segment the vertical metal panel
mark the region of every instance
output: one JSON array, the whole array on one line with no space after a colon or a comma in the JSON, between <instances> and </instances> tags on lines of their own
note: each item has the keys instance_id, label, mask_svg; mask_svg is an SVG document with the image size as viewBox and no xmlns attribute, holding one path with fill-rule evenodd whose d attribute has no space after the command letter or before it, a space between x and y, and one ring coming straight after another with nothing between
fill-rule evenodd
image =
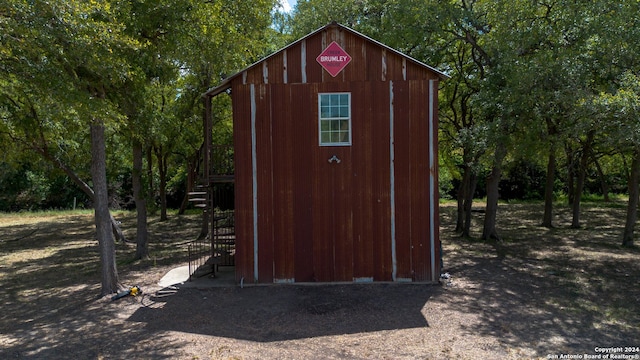
<instances>
[{"instance_id":1,"label":"vertical metal panel","mask_svg":"<svg viewBox=\"0 0 640 360\"><path fill-rule=\"evenodd\" d=\"M395 53L387 52L388 54L386 61L387 73L386 78L396 80L403 80L403 59L405 58L399 56Z\"/></svg>"},{"instance_id":2,"label":"vertical metal panel","mask_svg":"<svg viewBox=\"0 0 640 360\"><path fill-rule=\"evenodd\" d=\"M316 58L322 51L324 49L322 41L322 35L320 34L316 36L306 39L306 65L306 78L308 83L322 83L323 77L323 70L321 66L317 63Z\"/></svg>"},{"instance_id":3,"label":"vertical metal panel","mask_svg":"<svg viewBox=\"0 0 640 360\"><path fill-rule=\"evenodd\" d=\"M307 83L307 74L306 76L307 61L306 40L302 40L301 43L300 57L301 61L300 69L301 71L301 82L303 83Z\"/></svg>"},{"instance_id":4,"label":"vertical metal panel","mask_svg":"<svg viewBox=\"0 0 640 360\"><path fill-rule=\"evenodd\" d=\"M287 57L286 55L287 63L286 69L287 71L287 83L294 84L303 82L302 79L303 72L302 63L302 43L298 43L293 45L287 49Z\"/></svg>"},{"instance_id":5,"label":"vertical metal panel","mask_svg":"<svg viewBox=\"0 0 640 360\"><path fill-rule=\"evenodd\" d=\"M408 62L406 69L407 76L406 77L407 80L426 80L430 78L433 74L429 70L419 66L412 62Z\"/></svg>"},{"instance_id":6,"label":"vertical metal panel","mask_svg":"<svg viewBox=\"0 0 640 360\"><path fill-rule=\"evenodd\" d=\"M251 108L250 106L251 118L251 156L252 172L251 176L252 180L252 201L253 235L253 252L254 274L254 280L258 282L259 278L258 255L259 244L258 219L258 188L257 184L258 180L257 163L257 131L256 126L257 110L255 84L250 84L250 100Z\"/></svg>"},{"instance_id":7,"label":"vertical metal panel","mask_svg":"<svg viewBox=\"0 0 640 360\"><path fill-rule=\"evenodd\" d=\"M325 282L334 280L334 264L335 260L334 256L335 252L333 238L334 240L333 191L334 183L333 172L333 168L327 159L331 157L330 148L316 146L317 140L312 143L312 161L313 165L312 170L312 225L313 231L312 235L313 249L314 279L316 281ZM313 113L317 115L317 111L312 111ZM314 131L317 137L317 130ZM312 107L316 109L317 105Z\"/></svg>"},{"instance_id":8,"label":"vertical metal panel","mask_svg":"<svg viewBox=\"0 0 640 360\"><path fill-rule=\"evenodd\" d=\"M352 170L352 189L354 215L353 220L353 275L354 281L373 280L375 266L381 264L375 264L374 257L374 230L372 225L374 221L374 207L377 201L374 194L373 185L374 178L373 167L378 163L378 159L373 158L373 148L380 145L373 140L373 116L376 109L372 103L371 83L365 82L353 82L352 87L352 132L356 134L352 149L352 159L353 163Z\"/></svg>"},{"instance_id":9,"label":"vertical metal panel","mask_svg":"<svg viewBox=\"0 0 640 360\"><path fill-rule=\"evenodd\" d=\"M396 236L396 226L395 203L395 148L394 115L394 102L393 81L389 81L389 140L390 172L389 170L390 178L390 228L392 267L392 278L395 282L397 278L397 259Z\"/></svg>"},{"instance_id":10,"label":"vertical metal panel","mask_svg":"<svg viewBox=\"0 0 640 360\"><path fill-rule=\"evenodd\" d=\"M331 163L334 184L332 190L334 199L332 208L333 218L334 268L334 281L353 281L353 212L352 171L353 164L351 154L352 146L336 147L331 153L336 155L341 159L340 163Z\"/></svg>"},{"instance_id":11,"label":"vertical metal panel","mask_svg":"<svg viewBox=\"0 0 640 360\"><path fill-rule=\"evenodd\" d=\"M333 236L334 258L334 281L353 281L353 258L354 254L353 239L353 188L352 190L353 167L358 165L353 163L352 156L352 150L354 146L360 146L357 141L350 146L340 146L331 148L323 147L318 149L319 153L325 153L320 157L326 159L332 177L333 185L332 193L333 199L333 203L331 211L333 216ZM321 87L321 91L332 92L350 92L350 83L325 83L325 88ZM335 154L342 161L339 163L329 163L327 160Z\"/></svg>"},{"instance_id":12,"label":"vertical metal panel","mask_svg":"<svg viewBox=\"0 0 640 360\"><path fill-rule=\"evenodd\" d=\"M396 281L403 281L413 279L411 260L411 224L412 214L411 202L413 191L410 181L411 174L410 151L410 141L412 133L409 108L409 90L407 82L397 81L394 84L394 148L395 154L394 163L395 185L394 183L396 213L395 214L396 266Z\"/></svg>"},{"instance_id":13,"label":"vertical metal panel","mask_svg":"<svg viewBox=\"0 0 640 360\"><path fill-rule=\"evenodd\" d=\"M262 83L264 84L268 84L269 82L269 69L268 65L269 63L270 62L266 61L262 63L262 76L263 78Z\"/></svg>"},{"instance_id":14,"label":"vertical metal panel","mask_svg":"<svg viewBox=\"0 0 640 360\"><path fill-rule=\"evenodd\" d=\"M367 71L366 81L380 81L381 77L382 61L382 54L383 50L379 47L372 44L366 41L366 50L367 54L365 67Z\"/></svg>"},{"instance_id":15,"label":"vertical metal panel","mask_svg":"<svg viewBox=\"0 0 640 360\"><path fill-rule=\"evenodd\" d=\"M298 84L289 86L291 102L290 104L292 149L290 153L293 163L293 212L295 219L292 225L293 231L295 252L293 258L295 262L294 275L297 282L309 282L314 281L314 258L313 237L314 231L312 213L314 212L312 200L313 178L313 150L316 146L316 108L314 101L317 88L315 84Z\"/></svg>"},{"instance_id":16,"label":"vertical metal panel","mask_svg":"<svg viewBox=\"0 0 640 360\"><path fill-rule=\"evenodd\" d=\"M440 251L439 228L439 203L438 180L438 165L437 163L438 155L438 82L436 78L429 80L429 171L430 179L429 183L430 187L429 223L431 272L431 281L435 282L439 279L440 265Z\"/></svg>"},{"instance_id":17,"label":"vertical metal panel","mask_svg":"<svg viewBox=\"0 0 640 360\"><path fill-rule=\"evenodd\" d=\"M293 210L293 184L296 173L295 165L293 161L293 140L295 136L292 126L293 113L291 107L290 90L289 86L282 84L270 86L271 92L271 138L273 151L272 155L273 201L273 227L274 249L273 259L274 269L274 281L295 282L294 261L295 257L294 240L294 225L296 220Z\"/></svg>"},{"instance_id":18,"label":"vertical metal panel","mask_svg":"<svg viewBox=\"0 0 640 360\"><path fill-rule=\"evenodd\" d=\"M381 54L381 81L386 81L387 79L387 53L386 49L382 49Z\"/></svg>"},{"instance_id":19,"label":"vertical metal panel","mask_svg":"<svg viewBox=\"0 0 640 360\"><path fill-rule=\"evenodd\" d=\"M288 82L288 61L287 50L284 50L282 54L282 58L283 58L282 62L283 64L282 69L283 73L282 80L284 84L287 84Z\"/></svg>"},{"instance_id":20,"label":"vertical metal panel","mask_svg":"<svg viewBox=\"0 0 640 360\"><path fill-rule=\"evenodd\" d=\"M233 97L233 107L234 121L233 125L234 133L234 150L236 183L235 184L235 211L236 239L236 279L239 283L242 279L248 282L254 281L254 255L253 251L254 243L253 209L252 162L250 98L249 86L235 84L232 89Z\"/></svg>"},{"instance_id":21,"label":"vertical metal panel","mask_svg":"<svg viewBox=\"0 0 640 360\"><path fill-rule=\"evenodd\" d=\"M365 40L359 37L353 36L349 34L344 34L344 44L343 48L352 58L351 62L344 68L345 76L345 81L356 82L363 82L366 78L367 70L366 66L367 62L367 49Z\"/></svg>"},{"instance_id":22,"label":"vertical metal panel","mask_svg":"<svg viewBox=\"0 0 640 360\"><path fill-rule=\"evenodd\" d=\"M257 66L247 69L243 72L244 84L255 84L255 85L264 83L263 82L263 77L262 70L263 72L262 64L259 65L261 66Z\"/></svg>"},{"instance_id":23,"label":"vertical metal panel","mask_svg":"<svg viewBox=\"0 0 640 360\"><path fill-rule=\"evenodd\" d=\"M282 84L287 82L285 79L288 58L286 49L284 51L274 54L267 60L262 63L267 63L267 78L262 83L269 84Z\"/></svg>"},{"instance_id":24,"label":"vertical metal panel","mask_svg":"<svg viewBox=\"0 0 640 360\"><path fill-rule=\"evenodd\" d=\"M256 160L257 188L257 237L259 244L257 266L259 274L258 281L263 283L268 282L273 282L273 257L274 249L273 226L273 182L271 118L271 98L270 85L256 85L256 119L255 123L256 143L256 151L255 156Z\"/></svg>"},{"instance_id":25,"label":"vertical metal panel","mask_svg":"<svg viewBox=\"0 0 640 360\"><path fill-rule=\"evenodd\" d=\"M402 60L402 80L405 81L407 80L407 65L406 58L403 57Z\"/></svg>"},{"instance_id":26,"label":"vertical metal panel","mask_svg":"<svg viewBox=\"0 0 640 360\"><path fill-rule=\"evenodd\" d=\"M370 103L371 109L370 119L372 123L371 134L373 146L371 150L371 158L373 162L371 166L373 198L373 218L363 220L369 221L373 229L372 244L373 248L374 270L373 276L375 281L392 281L391 231L390 170L391 160L390 156L389 113L390 95L389 84L377 81L370 82L371 90Z\"/></svg>"},{"instance_id":27,"label":"vertical metal panel","mask_svg":"<svg viewBox=\"0 0 640 360\"><path fill-rule=\"evenodd\" d=\"M425 101L428 90L428 82L420 80L407 81L409 88L409 102L408 107L411 132L409 142L409 159L411 170L409 181L412 191L410 207L411 207L411 261L414 281L430 281L429 236L429 181L428 154L429 141L428 132L428 112L429 102Z\"/></svg>"}]
</instances>

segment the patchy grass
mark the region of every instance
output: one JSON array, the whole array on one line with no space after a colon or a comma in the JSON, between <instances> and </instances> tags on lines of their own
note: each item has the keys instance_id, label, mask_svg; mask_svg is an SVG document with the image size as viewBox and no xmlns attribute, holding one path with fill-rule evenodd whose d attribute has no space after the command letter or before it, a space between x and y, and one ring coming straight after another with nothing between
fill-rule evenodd
<instances>
[{"instance_id":1,"label":"patchy grass","mask_svg":"<svg viewBox=\"0 0 640 360\"><path fill-rule=\"evenodd\" d=\"M607 204L588 202L582 205L580 229L571 229L571 209L566 206L557 206L554 210L554 229L540 227L543 210L542 204L503 203L499 206L497 228L502 238L502 242L486 243L477 241L481 234L482 214L475 215L471 240L457 237L452 233L456 210L454 203L441 206L444 229L441 233L445 251L445 265L449 264L451 272L481 286L477 298L469 301L482 309L491 308L484 316L487 323L518 324L501 330L504 341L516 346L520 344L537 344L538 353L562 353L561 349L587 351L590 345L607 344L621 344L640 337L637 325L640 321L640 249L621 247L621 239L626 209L622 201ZM458 306L465 310L470 303L459 302Z\"/></svg>"},{"instance_id":2,"label":"patchy grass","mask_svg":"<svg viewBox=\"0 0 640 360\"><path fill-rule=\"evenodd\" d=\"M0 214L0 303L0 358L122 358L126 357L163 358L279 358L308 358L315 354L334 354L328 358L543 358L551 354L592 353L594 347L638 345L628 343L640 337L640 249L620 247L625 211L624 200L609 203L585 202L582 207L581 228L571 229L571 208L556 205L553 229L541 228L542 203L505 203L499 205L497 226L503 242L479 242L483 213L473 212L472 238L465 240L454 233L456 208L454 202L441 205L441 239L444 247L444 270L452 274L452 286L428 288L410 287L378 288L361 286L326 288L316 295L314 288L256 287L257 299L249 298L247 289L199 290L186 291L144 306L132 299L115 302L96 299L100 285L98 249L92 211ZM117 244L118 269L122 283L152 288L164 273L187 262L186 244L200 233L200 214L181 216L170 214L169 221L160 222L157 216L149 217L150 260L132 261L136 244ZM365 300L388 311L367 319L381 320L373 327L348 323L352 331L336 328L337 320L315 311L330 303L333 313L346 315L364 310L355 305ZM273 318L296 320L292 326L319 321L302 340L299 333L288 335L281 342L257 342L220 334L264 332L267 338L278 337L268 331L290 332ZM114 214L130 241L135 238L135 212L118 212ZM420 317L388 304L397 304L413 295L410 307L423 309ZM378 329L402 321L404 316L419 325L427 321L429 326L395 327L385 332ZM311 315L291 312L298 308L290 304L313 305ZM197 326L185 325L188 317L197 322ZM370 292L381 290L381 294L373 297ZM301 304L300 293L306 294Z\"/></svg>"},{"instance_id":3,"label":"patchy grass","mask_svg":"<svg viewBox=\"0 0 640 360\"><path fill-rule=\"evenodd\" d=\"M99 257L93 215L90 211L54 212L5 214L0 214L0 285L3 289L0 299L5 305L2 310L17 310L22 303L29 301L41 302L57 308L67 305L73 307L75 303L66 296L60 294L82 291L95 292L99 280ZM197 235L199 217L192 215L182 217L174 216L168 222L159 222L157 218L151 218L149 222L150 251L151 259L132 261L136 244L117 244L118 269L123 282L128 282L127 275L133 271L153 271L153 267L164 267L183 263L188 258L183 244ZM121 222L126 236L131 240L135 240L135 212L118 212L113 215Z\"/></svg>"}]
</instances>

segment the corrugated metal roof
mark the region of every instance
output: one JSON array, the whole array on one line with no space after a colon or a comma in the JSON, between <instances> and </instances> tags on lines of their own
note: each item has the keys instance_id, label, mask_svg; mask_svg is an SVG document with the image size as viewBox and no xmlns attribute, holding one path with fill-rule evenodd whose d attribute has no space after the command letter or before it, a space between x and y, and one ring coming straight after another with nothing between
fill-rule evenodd
<instances>
[{"instance_id":1,"label":"corrugated metal roof","mask_svg":"<svg viewBox=\"0 0 640 360\"><path fill-rule=\"evenodd\" d=\"M256 66L299 43L304 40L309 38L321 32L333 27L337 27L352 33L391 52L403 57L412 62L420 66L428 69L434 72L444 79L450 78L449 76L442 72L424 63L398 51L384 44L365 35L343 25L334 22L320 28L313 32L264 58L239 71L225 79L218 85L206 91L202 96L205 97L213 97L230 88L231 86L231 81L245 71Z\"/></svg>"}]
</instances>

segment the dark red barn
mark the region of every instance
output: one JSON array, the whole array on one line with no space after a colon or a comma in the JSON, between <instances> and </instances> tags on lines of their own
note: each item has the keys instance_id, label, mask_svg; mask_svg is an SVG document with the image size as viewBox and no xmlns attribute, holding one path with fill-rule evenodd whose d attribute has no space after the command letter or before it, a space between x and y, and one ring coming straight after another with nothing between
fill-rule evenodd
<instances>
[{"instance_id":1,"label":"dark red barn","mask_svg":"<svg viewBox=\"0 0 640 360\"><path fill-rule=\"evenodd\" d=\"M344 26L332 23L316 31L230 77L205 94L209 125L211 114L211 98L230 90L233 105L235 174L235 261L237 281L264 283L405 281L434 282L439 278L440 262L437 168L438 81L447 77L443 73Z\"/></svg>"}]
</instances>

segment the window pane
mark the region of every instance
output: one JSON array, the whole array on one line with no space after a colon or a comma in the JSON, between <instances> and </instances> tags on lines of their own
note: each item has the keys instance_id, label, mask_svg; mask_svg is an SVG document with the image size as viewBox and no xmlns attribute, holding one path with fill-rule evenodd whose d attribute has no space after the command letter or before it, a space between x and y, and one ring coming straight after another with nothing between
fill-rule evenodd
<instances>
[{"instance_id":1,"label":"window pane","mask_svg":"<svg viewBox=\"0 0 640 360\"><path fill-rule=\"evenodd\" d=\"M348 105L348 98L349 98L348 94L341 94L340 93L339 98L340 96L339 105Z\"/></svg>"},{"instance_id":2,"label":"window pane","mask_svg":"<svg viewBox=\"0 0 640 360\"><path fill-rule=\"evenodd\" d=\"M349 117L349 110L348 106L341 106L340 109L339 113L339 117Z\"/></svg>"},{"instance_id":3,"label":"window pane","mask_svg":"<svg viewBox=\"0 0 640 360\"><path fill-rule=\"evenodd\" d=\"M331 122L331 129L332 131L336 131L339 130L339 121L334 121L336 120L332 121Z\"/></svg>"},{"instance_id":4,"label":"window pane","mask_svg":"<svg viewBox=\"0 0 640 360\"><path fill-rule=\"evenodd\" d=\"M321 131L325 132L330 130L330 121L322 120L321 123Z\"/></svg>"},{"instance_id":5,"label":"window pane","mask_svg":"<svg viewBox=\"0 0 640 360\"><path fill-rule=\"evenodd\" d=\"M320 113L321 118L326 118L330 117L330 108L328 107L322 106L321 109L321 115Z\"/></svg>"},{"instance_id":6,"label":"window pane","mask_svg":"<svg viewBox=\"0 0 640 360\"><path fill-rule=\"evenodd\" d=\"M330 96L328 95L321 95L321 106L326 107L330 106Z\"/></svg>"}]
</instances>

